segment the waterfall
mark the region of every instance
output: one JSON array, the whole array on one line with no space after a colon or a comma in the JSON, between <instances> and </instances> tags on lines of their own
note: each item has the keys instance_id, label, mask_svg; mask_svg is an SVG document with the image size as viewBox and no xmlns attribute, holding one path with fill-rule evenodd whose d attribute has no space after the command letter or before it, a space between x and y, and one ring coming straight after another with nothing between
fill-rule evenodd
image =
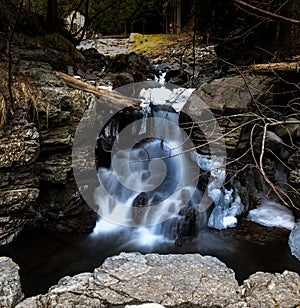
<instances>
[{"instance_id":1,"label":"waterfall","mask_svg":"<svg viewBox=\"0 0 300 308\"><path fill-rule=\"evenodd\" d=\"M143 113L143 118L129 124L121 131L113 118L104 129L104 136L109 138L113 136L115 141L111 150L111 163L109 168L98 167L98 176L100 185L95 191L94 198L99 207L99 214L100 218L94 230L93 235L115 232L122 234L130 232L129 238L143 246L150 246L157 242L172 241L180 245L187 239L191 239L197 237L202 228L207 228L207 222L211 228L221 229L234 226L237 220L236 216L241 214L243 207L236 190L227 190L222 186L225 179L225 170L222 166L224 160L208 155L197 154L188 134L179 126L179 114L194 89L175 88L171 90L164 85L141 90L139 96ZM207 189L208 202L213 201L216 205L209 218L207 216L207 206L203 201L204 192L199 187L206 189L206 185ZM199 185L202 171L206 173L212 178L207 184Z\"/></svg>"}]
</instances>

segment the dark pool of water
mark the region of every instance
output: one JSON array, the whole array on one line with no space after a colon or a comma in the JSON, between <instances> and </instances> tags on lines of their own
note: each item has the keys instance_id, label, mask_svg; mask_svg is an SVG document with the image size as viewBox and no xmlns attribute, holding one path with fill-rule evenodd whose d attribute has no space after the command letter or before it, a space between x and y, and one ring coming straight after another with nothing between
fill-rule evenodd
<instances>
[{"instance_id":1,"label":"dark pool of water","mask_svg":"<svg viewBox=\"0 0 300 308\"><path fill-rule=\"evenodd\" d=\"M204 255L211 255L217 257L235 271L236 277L240 283L251 274L257 271L282 272L287 269L300 273L300 262L291 255L287 242L287 232L280 240L257 244L245 241L240 238L234 240L234 230L217 232L207 229L202 232L196 240L186 243L180 247L176 246L172 243L159 244L153 247L141 247L130 239L130 231L123 235L119 234L93 237L78 235L57 234L41 229L36 229L25 233L14 243L7 247L0 247L0 255L10 256L20 267L20 273L23 290L26 296L30 296L46 292L50 286L56 284L59 279L67 275L72 275L82 272L92 271L103 262L106 257L118 254L122 251L139 251L143 253L155 252L163 254L174 253L194 253L198 252Z\"/></svg>"}]
</instances>

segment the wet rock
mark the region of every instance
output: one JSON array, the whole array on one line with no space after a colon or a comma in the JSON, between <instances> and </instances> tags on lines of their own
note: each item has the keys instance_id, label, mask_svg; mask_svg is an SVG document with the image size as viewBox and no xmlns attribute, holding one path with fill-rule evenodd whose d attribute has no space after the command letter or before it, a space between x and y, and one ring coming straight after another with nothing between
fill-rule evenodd
<instances>
[{"instance_id":1,"label":"wet rock","mask_svg":"<svg viewBox=\"0 0 300 308\"><path fill-rule=\"evenodd\" d=\"M182 85L186 83L188 80L188 76L184 71L178 70L170 70L166 72L165 77L165 81L171 83L178 85Z\"/></svg>"},{"instance_id":2,"label":"wet rock","mask_svg":"<svg viewBox=\"0 0 300 308\"><path fill-rule=\"evenodd\" d=\"M178 221L177 226L177 237L175 240L175 245L180 246L182 246L185 242L193 240L199 233L200 230L202 226L202 223L201 214L197 208L193 207L192 202L189 202L188 204L179 211L178 215L182 216L181 217ZM184 201L184 196L183 198L183 203Z\"/></svg>"},{"instance_id":3,"label":"wet rock","mask_svg":"<svg viewBox=\"0 0 300 308\"><path fill-rule=\"evenodd\" d=\"M41 223L52 230L67 232L91 232L96 221L96 214L77 194L77 190L72 171L71 158L73 139L78 123L86 108L94 99L93 95L72 89L66 86L64 82L56 76L55 72L51 66L52 62L46 63L47 59L40 50L32 51L21 50L19 45L13 52L22 80L17 84L16 93L20 101L17 110L9 122L0 132L0 175L1 179L0 188L0 245L4 245L13 241L24 229L33 227ZM17 58L21 55L25 55L21 59ZM71 65L75 70L78 67Z\"/></svg>"},{"instance_id":4,"label":"wet rock","mask_svg":"<svg viewBox=\"0 0 300 308\"><path fill-rule=\"evenodd\" d=\"M26 188L28 189L23 189L4 191L6 192L0 192L0 204L1 208L0 213L3 214L11 213L20 211L24 210L24 208L29 206L31 202L33 202L36 200L39 193L38 189L31 188L33 189Z\"/></svg>"},{"instance_id":5,"label":"wet rock","mask_svg":"<svg viewBox=\"0 0 300 308\"><path fill-rule=\"evenodd\" d=\"M97 219L97 213L87 205L82 198L74 181L71 181L72 177L68 177L69 182L63 185L54 184L53 182L46 182L41 184L41 192L39 198L39 205L38 209L43 219L41 223L44 227L53 231L79 233L91 233L94 227Z\"/></svg>"},{"instance_id":6,"label":"wet rock","mask_svg":"<svg viewBox=\"0 0 300 308\"><path fill-rule=\"evenodd\" d=\"M12 261L12 259L5 257L0 257L0 306L9 308L10 307L14 307L22 300L24 296L21 287L20 278L18 273L19 269L18 265Z\"/></svg>"},{"instance_id":7,"label":"wet rock","mask_svg":"<svg viewBox=\"0 0 300 308\"><path fill-rule=\"evenodd\" d=\"M273 151L276 150L281 149L284 145L284 141L275 133L271 131L267 131L265 135L265 140L264 147ZM263 136L261 135L255 140L254 145L254 149L257 153L261 153L262 144L262 140Z\"/></svg>"},{"instance_id":8,"label":"wet rock","mask_svg":"<svg viewBox=\"0 0 300 308\"><path fill-rule=\"evenodd\" d=\"M39 192L38 186L39 182L38 178L34 173L32 165L38 157L40 152L39 135L38 131L34 123L29 123L25 116L26 114L22 112L17 112L11 121L11 125L7 125L0 132L0 175L1 179L0 190L0 245L4 245L9 243L15 239L26 226L34 224L40 218L35 209L35 202L38 198Z\"/></svg>"},{"instance_id":9,"label":"wet rock","mask_svg":"<svg viewBox=\"0 0 300 308\"><path fill-rule=\"evenodd\" d=\"M148 206L148 198L149 200L147 193L143 192L141 193L134 199L133 204L134 207L143 207Z\"/></svg>"},{"instance_id":10,"label":"wet rock","mask_svg":"<svg viewBox=\"0 0 300 308\"><path fill-rule=\"evenodd\" d=\"M213 112L218 113L226 112L230 114L234 112L243 112L251 110L252 95L256 100L268 103L273 97L269 93L268 95L266 90L274 84L274 78L269 78L271 77L247 75L245 76L247 85L246 86L245 81L241 76L237 75L238 76L233 76L216 79L207 84L201 86L194 92ZM194 105L198 102L194 102L190 107L192 112ZM249 94L248 86L254 91Z\"/></svg>"},{"instance_id":11,"label":"wet rock","mask_svg":"<svg viewBox=\"0 0 300 308\"><path fill-rule=\"evenodd\" d=\"M292 117L287 119L287 122L291 122L290 124L286 123L281 125L276 128L276 132L279 137L284 138L290 139L290 137L294 138L296 137L300 137L300 121L296 118L295 118ZM295 123L292 123L293 122Z\"/></svg>"},{"instance_id":12,"label":"wet rock","mask_svg":"<svg viewBox=\"0 0 300 308\"><path fill-rule=\"evenodd\" d=\"M22 230L29 225L34 225L39 218L40 218L36 208L35 203L37 199L40 191L36 188L25 188L23 189L9 189L0 191L0 245L4 245L9 243L16 239Z\"/></svg>"},{"instance_id":13,"label":"wet rock","mask_svg":"<svg viewBox=\"0 0 300 308\"><path fill-rule=\"evenodd\" d=\"M114 307L152 302L161 304L166 307L180 305L185 306L226 307L246 307L246 303L242 301L238 293L239 288L233 271L227 268L225 264L212 257L203 257L199 254L175 255L159 255L155 254L143 255L139 253L122 253L118 256L108 258L101 267L95 269L93 273L85 273L71 277L66 277L60 280L58 285L51 287L46 295L41 295L27 299L21 303L17 307L66 307L70 306L95 307Z\"/></svg>"},{"instance_id":14,"label":"wet rock","mask_svg":"<svg viewBox=\"0 0 300 308\"><path fill-rule=\"evenodd\" d=\"M147 193L143 192L141 192L133 201L132 207L133 205L134 209L132 212L132 218L136 225L140 225L143 224L143 220L145 215L144 208L148 206L149 205L148 203L149 199Z\"/></svg>"},{"instance_id":15,"label":"wet rock","mask_svg":"<svg viewBox=\"0 0 300 308\"><path fill-rule=\"evenodd\" d=\"M86 57L87 61L86 65L84 67L85 70L97 71L101 71L100 72L105 69L105 68L110 62L111 61L109 57L104 56L104 55L99 53L95 48L89 48L91 49L83 50L82 52L85 57Z\"/></svg>"},{"instance_id":16,"label":"wet rock","mask_svg":"<svg viewBox=\"0 0 300 308\"><path fill-rule=\"evenodd\" d=\"M300 278L298 274L289 271L285 271L281 274L278 273L274 274L258 272L252 275L246 280L245 280L243 285L240 289L241 291L242 297L246 302L249 307L297 307L300 303Z\"/></svg>"},{"instance_id":17,"label":"wet rock","mask_svg":"<svg viewBox=\"0 0 300 308\"><path fill-rule=\"evenodd\" d=\"M122 72L127 72L132 73L135 77L134 81L142 81L141 77L137 75L141 75L145 76L144 80L145 79L149 76L150 78L154 76L155 72L155 71L154 67L150 64L149 60L147 57L131 52L133 53L127 54L120 54L113 58L110 64L107 69L108 72L116 73L120 74Z\"/></svg>"},{"instance_id":18,"label":"wet rock","mask_svg":"<svg viewBox=\"0 0 300 308\"><path fill-rule=\"evenodd\" d=\"M111 75L110 80L112 80L113 86L115 88L117 88L123 86L127 84L133 83L135 80L133 75L127 72L122 72L118 74L115 74Z\"/></svg>"},{"instance_id":19,"label":"wet rock","mask_svg":"<svg viewBox=\"0 0 300 308\"><path fill-rule=\"evenodd\" d=\"M35 167L39 175L40 181L45 182L57 184L67 184L69 180L70 176L72 172L72 168L71 157L67 155L62 156L58 154L49 156L47 160L35 164Z\"/></svg>"},{"instance_id":20,"label":"wet rock","mask_svg":"<svg viewBox=\"0 0 300 308\"><path fill-rule=\"evenodd\" d=\"M23 189L30 188L38 188L39 183L39 179L38 177L34 172L33 168L27 167L25 166L21 168L5 169L0 171L1 182L0 183L0 191L3 192L13 190Z\"/></svg>"},{"instance_id":21,"label":"wet rock","mask_svg":"<svg viewBox=\"0 0 300 308\"><path fill-rule=\"evenodd\" d=\"M36 49L34 50L20 51L19 53L19 57L24 60L32 60L38 62L44 62L49 63L49 64L57 69L61 69L61 68L66 66L63 62L62 56L60 52L56 50L52 49L46 49L48 50L42 49Z\"/></svg>"}]
</instances>

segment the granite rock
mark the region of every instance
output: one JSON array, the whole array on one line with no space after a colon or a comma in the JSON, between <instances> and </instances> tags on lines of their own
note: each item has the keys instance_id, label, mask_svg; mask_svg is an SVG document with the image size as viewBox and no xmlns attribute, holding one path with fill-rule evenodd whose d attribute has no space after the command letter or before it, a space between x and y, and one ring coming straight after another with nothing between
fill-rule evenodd
<instances>
[{"instance_id":1,"label":"granite rock","mask_svg":"<svg viewBox=\"0 0 300 308\"><path fill-rule=\"evenodd\" d=\"M159 304L165 307L294 307L300 304L300 296L299 292L300 278L298 274L286 271L282 274L274 274L258 272L252 275L240 287L236 280L233 271L215 257L206 256L204 257L198 254L172 255L165 255L151 254L143 255L139 253L121 253L120 255L108 258L100 267L95 269L93 273L84 273L71 277L64 277L54 286L50 288L47 294L29 298L20 303L16 308L51 307L120 307L145 304L151 307L152 303Z\"/></svg>"},{"instance_id":2,"label":"granite rock","mask_svg":"<svg viewBox=\"0 0 300 308\"><path fill-rule=\"evenodd\" d=\"M285 271L281 274L275 274L258 272L252 275L246 280L241 288L242 297L246 302L249 307L298 307L300 303L300 279L299 275L293 272Z\"/></svg>"}]
</instances>

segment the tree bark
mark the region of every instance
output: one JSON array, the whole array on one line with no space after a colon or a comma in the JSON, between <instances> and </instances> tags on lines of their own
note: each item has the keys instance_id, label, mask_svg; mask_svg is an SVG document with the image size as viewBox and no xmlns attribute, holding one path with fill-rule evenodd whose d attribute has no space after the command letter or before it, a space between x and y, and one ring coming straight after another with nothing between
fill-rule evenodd
<instances>
[{"instance_id":1,"label":"tree bark","mask_svg":"<svg viewBox=\"0 0 300 308\"><path fill-rule=\"evenodd\" d=\"M47 5L47 10L46 23L47 31L50 33L58 32L58 0L48 0Z\"/></svg>"},{"instance_id":2,"label":"tree bark","mask_svg":"<svg viewBox=\"0 0 300 308\"><path fill-rule=\"evenodd\" d=\"M258 64L253 65L249 67L250 69L251 70L257 73L266 73L275 72L300 73L300 62L282 62L280 63Z\"/></svg>"},{"instance_id":3,"label":"tree bark","mask_svg":"<svg viewBox=\"0 0 300 308\"><path fill-rule=\"evenodd\" d=\"M181 0L177 0L176 5L176 33L178 36L181 32L181 25L182 27L181 22Z\"/></svg>"}]
</instances>

